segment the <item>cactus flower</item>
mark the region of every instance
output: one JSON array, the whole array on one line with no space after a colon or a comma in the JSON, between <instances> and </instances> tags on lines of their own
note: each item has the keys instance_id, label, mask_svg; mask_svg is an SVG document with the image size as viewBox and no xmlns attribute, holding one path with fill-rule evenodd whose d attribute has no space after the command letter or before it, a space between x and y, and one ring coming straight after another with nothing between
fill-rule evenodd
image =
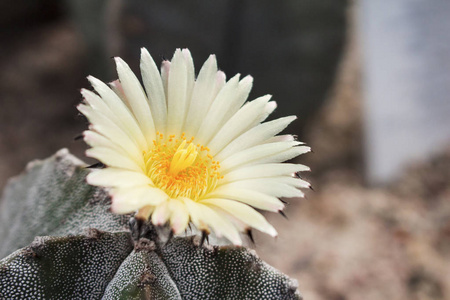
<instances>
[{"instance_id":1,"label":"cactus flower","mask_svg":"<svg viewBox=\"0 0 450 300\"><path fill-rule=\"evenodd\" d=\"M89 184L108 188L112 200L111 211L120 214L136 212L136 218L149 219L156 225L169 224L176 235L184 232L190 222L206 233L213 231L217 236L223 236L236 245L242 245L240 233L254 228L275 237L277 232L258 210L279 212L285 207L280 197L304 197L300 188L310 187L308 183L295 176L297 172L310 170L304 165L283 162L311 150L291 135L277 135L296 118L291 116L262 123L276 107L269 94L246 103L252 84L252 77L248 76L241 79L239 74L226 81L225 73L218 70L215 56L211 55L203 65L196 78L192 58L188 49L176 50L171 61L163 60L160 72L147 50L142 48L140 65L143 87L136 76L122 59L115 58L119 80L109 86L92 76L87 77L95 91L81 90L84 100L77 108L90 122L89 129L84 132L84 141L92 147L85 154L104 163L106 168L93 170L86 178Z\"/></svg>"}]
</instances>

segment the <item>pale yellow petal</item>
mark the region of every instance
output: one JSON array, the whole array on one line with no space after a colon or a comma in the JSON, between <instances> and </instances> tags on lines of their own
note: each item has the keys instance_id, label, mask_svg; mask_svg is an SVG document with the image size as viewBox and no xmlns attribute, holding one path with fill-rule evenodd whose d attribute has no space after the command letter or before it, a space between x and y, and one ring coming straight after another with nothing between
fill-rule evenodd
<instances>
[{"instance_id":1,"label":"pale yellow petal","mask_svg":"<svg viewBox=\"0 0 450 300\"><path fill-rule=\"evenodd\" d=\"M187 93L188 85L188 69L186 62L180 49L177 49L171 61L171 67L168 76L168 83L167 106L168 111L167 122L167 126L168 132L177 136L181 134L182 126L184 122L188 105Z\"/></svg>"},{"instance_id":2,"label":"pale yellow petal","mask_svg":"<svg viewBox=\"0 0 450 300\"><path fill-rule=\"evenodd\" d=\"M304 197L304 193L296 187L280 180L278 181L274 178L258 178L256 179L250 179L238 181L233 182L222 185L217 188L226 189L246 189L272 196L277 197L286 197L290 198L295 197ZM300 186L300 182L298 183Z\"/></svg>"},{"instance_id":3,"label":"pale yellow petal","mask_svg":"<svg viewBox=\"0 0 450 300\"><path fill-rule=\"evenodd\" d=\"M154 118L155 126L157 129L165 127L167 120L167 112L166 97L164 91L164 86L157 67L154 61L149 52L145 48L141 48L141 63L140 65L143 83L144 85L151 109L153 118Z\"/></svg>"},{"instance_id":4,"label":"pale yellow petal","mask_svg":"<svg viewBox=\"0 0 450 300\"><path fill-rule=\"evenodd\" d=\"M225 159L230 156L238 152L263 143L265 141L274 136L286 128L290 123L297 118L294 116L290 116L277 119L269 122L263 123L247 131L231 142L221 151L216 155L216 159L220 161Z\"/></svg>"},{"instance_id":5,"label":"pale yellow petal","mask_svg":"<svg viewBox=\"0 0 450 300\"><path fill-rule=\"evenodd\" d=\"M212 209L207 206L197 202L191 200L187 198L184 198L185 203L187 208L191 215L191 216L195 215L195 220L194 224L200 229L205 229L207 226L212 228L218 237L224 236L234 244L237 245L241 245L242 243L239 233L237 229L232 223L231 221L224 218L218 214Z\"/></svg>"},{"instance_id":6,"label":"pale yellow petal","mask_svg":"<svg viewBox=\"0 0 450 300\"><path fill-rule=\"evenodd\" d=\"M84 141L92 147L109 148L123 155L128 157L136 163L136 164L142 168L145 166L144 162L143 157L139 151L134 147L122 147L125 145L120 145L114 142L102 135L93 131L89 130L84 132L83 133Z\"/></svg>"},{"instance_id":7,"label":"pale yellow petal","mask_svg":"<svg viewBox=\"0 0 450 300\"><path fill-rule=\"evenodd\" d=\"M214 134L221 126L224 120L224 111L228 110L229 103L232 99L236 98L236 92L238 88L239 82L239 74L230 79L220 91L214 100L206 115L203 117L203 121L196 136L200 143L206 144L210 141Z\"/></svg>"},{"instance_id":8,"label":"pale yellow petal","mask_svg":"<svg viewBox=\"0 0 450 300\"><path fill-rule=\"evenodd\" d=\"M282 162L292 159L302 154L303 154L307 153L311 151L311 148L307 146L296 146L274 154L262 157L260 157L254 160L249 164L277 163ZM295 142L299 144L297 145L301 145L304 143L299 142Z\"/></svg>"},{"instance_id":9,"label":"pale yellow petal","mask_svg":"<svg viewBox=\"0 0 450 300\"><path fill-rule=\"evenodd\" d=\"M163 60L161 64L161 79L163 83L164 91L166 98L166 106L167 104L168 86L168 79L171 67L171 62L167 60ZM161 132L162 131L158 129L158 131L159 131Z\"/></svg>"},{"instance_id":10,"label":"pale yellow petal","mask_svg":"<svg viewBox=\"0 0 450 300\"><path fill-rule=\"evenodd\" d=\"M247 99L251 89L253 85L253 77L249 75L248 75L242 79L239 83L238 88L236 92L236 97L232 98L229 103L228 108L223 112L224 114L224 119L223 123L224 123L230 119L241 107Z\"/></svg>"},{"instance_id":11,"label":"pale yellow petal","mask_svg":"<svg viewBox=\"0 0 450 300\"><path fill-rule=\"evenodd\" d=\"M221 161L222 172L228 172L234 169L234 168L241 167L247 164L255 163L266 159L270 160L270 158L275 156L300 144L299 142L282 142L266 144L258 145L244 150L233 154L225 159Z\"/></svg>"},{"instance_id":12,"label":"pale yellow petal","mask_svg":"<svg viewBox=\"0 0 450 300\"><path fill-rule=\"evenodd\" d=\"M217 65L215 56L211 55L201 68L194 86L190 103L188 112L184 126L186 133L193 135L197 132L204 116L208 110L214 98L216 76L217 70Z\"/></svg>"},{"instance_id":13,"label":"pale yellow petal","mask_svg":"<svg viewBox=\"0 0 450 300\"><path fill-rule=\"evenodd\" d=\"M112 197L112 202L111 209L114 213L123 214L130 213L149 205L152 206L156 206L167 200L168 196L158 188L154 188L144 185L145 186L138 187L126 188L112 189L110 193Z\"/></svg>"},{"instance_id":14,"label":"pale yellow petal","mask_svg":"<svg viewBox=\"0 0 450 300\"><path fill-rule=\"evenodd\" d=\"M226 211L243 222L256 229L266 233L272 236L276 236L277 233L274 227L259 213L248 205L231 200L213 198L211 199L206 199L201 201L202 204L204 204L218 207Z\"/></svg>"},{"instance_id":15,"label":"pale yellow petal","mask_svg":"<svg viewBox=\"0 0 450 300\"><path fill-rule=\"evenodd\" d=\"M131 155L133 155L136 153L141 153L142 150L130 136L123 131L121 127L106 117L100 112L95 110L91 107L86 105L81 104L77 106L78 110L86 116L91 123L90 129L95 131L109 139L119 145Z\"/></svg>"},{"instance_id":16,"label":"pale yellow petal","mask_svg":"<svg viewBox=\"0 0 450 300\"><path fill-rule=\"evenodd\" d=\"M93 76L88 76L89 81L93 87L102 98L102 99L108 106L110 110L116 117L121 124L121 128L123 128L127 133L133 137L141 148L147 148L147 142L135 118L127 106L119 96L107 85Z\"/></svg>"},{"instance_id":17,"label":"pale yellow petal","mask_svg":"<svg viewBox=\"0 0 450 300\"><path fill-rule=\"evenodd\" d=\"M232 117L225 124L215 135L214 137L208 145L211 150L211 154L215 155L236 138L240 135L254 126L255 121L260 119L261 115L263 115L266 105L270 99L271 95L267 95L254 100L247 103Z\"/></svg>"},{"instance_id":18,"label":"pale yellow petal","mask_svg":"<svg viewBox=\"0 0 450 300\"><path fill-rule=\"evenodd\" d=\"M122 59L116 57L115 59L120 82L125 93L131 109L143 132L149 144L154 139L156 134L152 115L147 98L139 81L136 76Z\"/></svg>"},{"instance_id":19,"label":"pale yellow petal","mask_svg":"<svg viewBox=\"0 0 450 300\"><path fill-rule=\"evenodd\" d=\"M288 134L284 135L281 135L275 136L267 140L265 143L283 142L287 142L294 141L297 139L292 135Z\"/></svg>"},{"instance_id":20,"label":"pale yellow petal","mask_svg":"<svg viewBox=\"0 0 450 300\"><path fill-rule=\"evenodd\" d=\"M310 171L309 167L300 164L284 163L270 163L266 164L261 164L246 166L234 170L226 174L219 184L224 184L226 183L240 180L256 178L273 177L285 175L291 175L295 173L305 171Z\"/></svg>"},{"instance_id":21,"label":"pale yellow petal","mask_svg":"<svg viewBox=\"0 0 450 300\"><path fill-rule=\"evenodd\" d=\"M141 186L145 185L154 186L150 178L141 172L130 171L128 170L110 167L96 170L91 171L87 176L87 182L92 185L108 187L124 187Z\"/></svg>"},{"instance_id":22,"label":"pale yellow petal","mask_svg":"<svg viewBox=\"0 0 450 300\"><path fill-rule=\"evenodd\" d=\"M86 150L86 156L90 157L95 158L110 167L113 167L125 169L138 172L143 172L143 169L133 160L128 156L126 156L110 148L102 147L89 148L91 149Z\"/></svg>"},{"instance_id":23,"label":"pale yellow petal","mask_svg":"<svg viewBox=\"0 0 450 300\"><path fill-rule=\"evenodd\" d=\"M169 200L168 198L167 200L156 206L151 216L152 223L157 226L162 225L163 225L168 221L170 217Z\"/></svg>"},{"instance_id":24,"label":"pale yellow petal","mask_svg":"<svg viewBox=\"0 0 450 300\"><path fill-rule=\"evenodd\" d=\"M257 191L241 188L230 187L222 186L217 188L203 198L207 199L214 198L219 198L239 201L259 209L276 212L281 210L284 208L284 204L276 197L265 194Z\"/></svg>"},{"instance_id":25,"label":"pale yellow petal","mask_svg":"<svg viewBox=\"0 0 450 300\"><path fill-rule=\"evenodd\" d=\"M175 234L180 234L184 231L185 231L188 225L189 221L189 213L183 201L178 199L171 199L169 205L171 213L170 220L171 226Z\"/></svg>"},{"instance_id":26,"label":"pale yellow petal","mask_svg":"<svg viewBox=\"0 0 450 300\"><path fill-rule=\"evenodd\" d=\"M193 59L189 49L185 48L181 50L187 67L187 89L186 91L188 104L187 107L188 108L190 103L196 78L195 77L195 69ZM186 108L185 115L187 115L187 110Z\"/></svg>"}]
</instances>

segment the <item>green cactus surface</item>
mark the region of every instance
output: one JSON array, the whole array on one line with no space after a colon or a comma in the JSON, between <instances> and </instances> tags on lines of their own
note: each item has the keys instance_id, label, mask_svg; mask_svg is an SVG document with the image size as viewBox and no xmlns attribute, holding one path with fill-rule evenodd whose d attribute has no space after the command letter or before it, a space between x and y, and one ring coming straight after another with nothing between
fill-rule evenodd
<instances>
[{"instance_id":1,"label":"green cactus surface","mask_svg":"<svg viewBox=\"0 0 450 300\"><path fill-rule=\"evenodd\" d=\"M149 225L150 233L137 239L133 239L128 225L130 217L109 213L110 199L103 189L90 186L84 181L87 174L86 165L63 149L48 159L30 163L25 173L11 180L5 189L0 204L0 258L4 257L0 262L0 299L302 299L294 281L260 260L254 252L244 247L205 245L200 245L200 238L196 236L176 237L164 242L159 239L155 229Z\"/></svg>"}]
</instances>

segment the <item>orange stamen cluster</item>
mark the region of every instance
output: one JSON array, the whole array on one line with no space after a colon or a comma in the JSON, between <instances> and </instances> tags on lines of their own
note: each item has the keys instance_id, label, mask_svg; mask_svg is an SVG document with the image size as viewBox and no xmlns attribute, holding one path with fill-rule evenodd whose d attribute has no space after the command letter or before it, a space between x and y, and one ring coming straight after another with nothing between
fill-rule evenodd
<instances>
[{"instance_id":1,"label":"orange stamen cluster","mask_svg":"<svg viewBox=\"0 0 450 300\"><path fill-rule=\"evenodd\" d=\"M219 162L213 160L213 156L209 153L210 149L199 144L194 145L194 136L188 140L184 133L177 139L173 134L165 138L163 134L157 132L157 137L153 142L153 148L143 153L146 164L146 172L156 186L164 191L172 198L181 197L186 197L194 200L198 200L204 195L215 188L219 179L223 178L219 172L220 166Z\"/></svg>"}]
</instances>

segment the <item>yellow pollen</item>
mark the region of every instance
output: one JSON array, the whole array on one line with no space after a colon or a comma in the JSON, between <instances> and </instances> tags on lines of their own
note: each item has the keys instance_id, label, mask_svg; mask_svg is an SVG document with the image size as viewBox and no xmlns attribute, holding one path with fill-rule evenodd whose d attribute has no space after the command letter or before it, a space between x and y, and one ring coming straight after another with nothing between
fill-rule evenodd
<instances>
[{"instance_id":1,"label":"yellow pollen","mask_svg":"<svg viewBox=\"0 0 450 300\"><path fill-rule=\"evenodd\" d=\"M213 161L213 156L209 153L210 149L199 144L193 144L194 138L186 139L185 132L175 140L175 135L171 135L166 138L164 135L158 132L157 139L153 141L152 148L144 152L144 158L146 165L146 173L156 186L164 191L172 198L181 197L187 197L194 200L198 200L204 195L215 188L219 179L224 178L219 174L220 165L217 161Z\"/></svg>"}]
</instances>

